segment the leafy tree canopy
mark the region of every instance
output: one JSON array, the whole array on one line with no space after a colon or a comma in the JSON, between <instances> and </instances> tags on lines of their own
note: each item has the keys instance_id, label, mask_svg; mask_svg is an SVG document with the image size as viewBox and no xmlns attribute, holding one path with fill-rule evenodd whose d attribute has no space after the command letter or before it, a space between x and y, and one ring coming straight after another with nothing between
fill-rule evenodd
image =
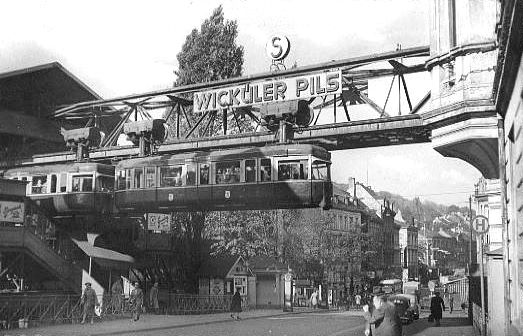
<instances>
[{"instance_id":1,"label":"leafy tree canopy","mask_svg":"<svg viewBox=\"0 0 523 336\"><path fill-rule=\"evenodd\" d=\"M237 22L224 19L223 9L221 5L215 9L210 17L202 23L200 31L195 29L188 35L180 53L177 56L179 64L179 69L175 73L178 77L175 83L175 86L195 83L206 82L241 76L242 73L244 52L243 47L236 44L236 38L238 34Z\"/></svg>"}]
</instances>

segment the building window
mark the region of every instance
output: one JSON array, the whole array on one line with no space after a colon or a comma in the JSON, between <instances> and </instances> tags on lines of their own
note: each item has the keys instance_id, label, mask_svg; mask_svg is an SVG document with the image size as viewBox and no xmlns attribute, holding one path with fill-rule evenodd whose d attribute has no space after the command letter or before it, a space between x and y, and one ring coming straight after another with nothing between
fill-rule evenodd
<instances>
[{"instance_id":1,"label":"building window","mask_svg":"<svg viewBox=\"0 0 523 336\"><path fill-rule=\"evenodd\" d=\"M239 291L240 295L245 296L247 295L247 277L245 276L235 276L233 280L233 282L234 292Z\"/></svg>"}]
</instances>

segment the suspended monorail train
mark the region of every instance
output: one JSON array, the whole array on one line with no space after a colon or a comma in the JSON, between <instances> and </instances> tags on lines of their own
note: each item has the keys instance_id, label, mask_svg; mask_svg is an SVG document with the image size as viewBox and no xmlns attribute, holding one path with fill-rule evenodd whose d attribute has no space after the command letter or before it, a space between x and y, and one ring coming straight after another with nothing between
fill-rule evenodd
<instances>
[{"instance_id":1,"label":"suspended monorail train","mask_svg":"<svg viewBox=\"0 0 523 336\"><path fill-rule=\"evenodd\" d=\"M27 192L28 196L53 213L59 215L89 213L130 213L254 209L323 207L328 210L332 204L332 184L330 180L330 153L321 147L311 145L296 144L292 145L280 145L154 156L122 160L115 166L90 162L15 168L4 171L4 177L28 181Z\"/></svg>"}]
</instances>

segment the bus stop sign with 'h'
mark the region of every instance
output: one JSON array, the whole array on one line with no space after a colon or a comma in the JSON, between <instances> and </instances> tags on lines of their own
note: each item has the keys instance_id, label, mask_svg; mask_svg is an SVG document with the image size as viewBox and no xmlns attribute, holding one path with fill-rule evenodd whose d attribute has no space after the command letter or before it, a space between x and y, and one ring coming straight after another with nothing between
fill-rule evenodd
<instances>
[{"instance_id":1,"label":"bus stop sign with 'h'","mask_svg":"<svg viewBox=\"0 0 523 336\"><path fill-rule=\"evenodd\" d=\"M475 216L472 222L473 228L476 233L481 235L486 233L488 231L489 227L489 223L488 218L482 215L477 215L479 216Z\"/></svg>"}]
</instances>

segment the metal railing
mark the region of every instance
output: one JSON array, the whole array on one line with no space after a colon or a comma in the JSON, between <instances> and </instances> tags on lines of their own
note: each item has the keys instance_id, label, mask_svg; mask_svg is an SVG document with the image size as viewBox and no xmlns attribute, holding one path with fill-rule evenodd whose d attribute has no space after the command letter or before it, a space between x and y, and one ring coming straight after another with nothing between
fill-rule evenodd
<instances>
[{"instance_id":1,"label":"metal railing","mask_svg":"<svg viewBox=\"0 0 523 336\"><path fill-rule=\"evenodd\" d=\"M82 309L80 303L80 297L77 295L62 295L34 293L22 293L18 294L2 294L0 297L0 326L8 329L17 327L23 324L34 326L45 324L53 324L74 323L81 318Z\"/></svg>"},{"instance_id":2,"label":"metal railing","mask_svg":"<svg viewBox=\"0 0 523 336\"><path fill-rule=\"evenodd\" d=\"M164 300L168 300L165 307L160 307L161 312L167 314L203 314L225 312L229 311L232 299L232 295L201 295L179 294L170 293ZM242 310L249 310L249 305L246 297L242 297Z\"/></svg>"}]
</instances>

